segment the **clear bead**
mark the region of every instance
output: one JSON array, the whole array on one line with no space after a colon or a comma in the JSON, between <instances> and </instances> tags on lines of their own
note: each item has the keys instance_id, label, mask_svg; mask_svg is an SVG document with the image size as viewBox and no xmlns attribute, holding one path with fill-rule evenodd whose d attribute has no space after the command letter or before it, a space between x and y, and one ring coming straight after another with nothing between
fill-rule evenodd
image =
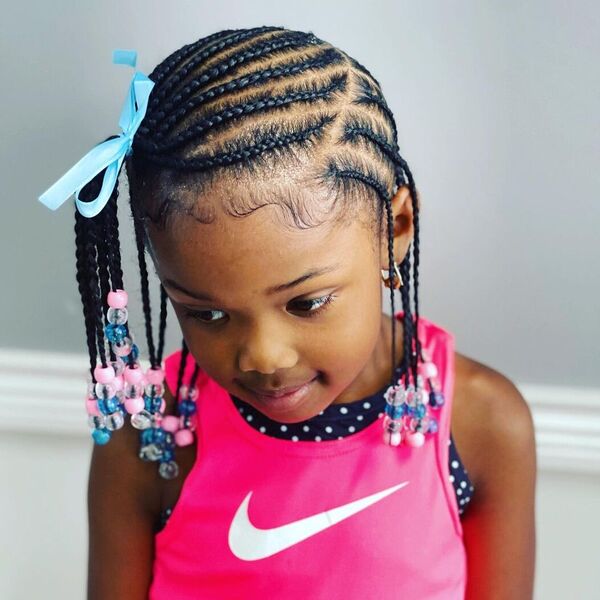
<instances>
[{"instance_id":1,"label":"clear bead","mask_svg":"<svg viewBox=\"0 0 600 600\"><path fill-rule=\"evenodd\" d=\"M110 307L107 312L107 319L109 323L117 325L121 325L126 323L128 319L128 312L126 308L121 309Z\"/></svg>"},{"instance_id":2,"label":"clear bead","mask_svg":"<svg viewBox=\"0 0 600 600\"><path fill-rule=\"evenodd\" d=\"M94 392L95 391L96 398L106 400L114 397L116 393L114 386L110 384L98 383L95 384Z\"/></svg>"},{"instance_id":3,"label":"clear bead","mask_svg":"<svg viewBox=\"0 0 600 600\"><path fill-rule=\"evenodd\" d=\"M411 384L408 388L406 392L406 403L410 406L415 406L417 402L417 396L415 392L414 386Z\"/></svg>"},{"instance_id":4,"label":"clear bead","mask_svg":"<svg viewBox=\"0 0 600 600\"><path fill-rule=\"evenodd\" d=\"M177 477L179 470L177 463L173 461L169 461L167 462L162 462L159 466L159 475L165 479L173 479Z\"/></svg>"},{"instance_id":5,"label":"clear bead","mask_svg":"<svg viewBox=\"0 0 600 600\"><path fill-rule=\"evenodd\" d=\"M122 360L114 360L116 361L111 361L110 365L114 368L116 377L117 376L121 376L122 375L124 371L125 365Z\"/></svg>"},{"instance_id":6,"label":"clear bead","mask_svg":"<svg viewBox=\"0 0 600 600\"><path fill-rule=\"evenodd\" d=\"M131 416L131 423L133 427L140 430L144 430L152 426L153 421L152 416L148 411L144 410Z\"/></svg>"},{"instance_id":7,"label":"clear bead","mask_svg":"<svg viewBox=\"0 0 600 600\"><path fill-rule=\"evenodd\" d=\"M124 398L136 398L142 396L142 386L138 384L125 384L123 391Z\"/></svg>"},{"instance_id":8,"label":"clear bead","mask_svg":"<svg viewBox=\"0 0 600 600\"><path fill-rule=\"evenodd\" d=\"M164 393L164 386L161 384L146 384L144 391L145 395L151 398L163 397Z\"/></svg>"},{"instance_id":9,"label":"clear bead","mask_svg":"<svg viewBox=\"0 0 600 600\"><path fill-rule=\"evenodd\" d=\"M117 430L123 427L125 421L122 411L117 411L106 416L106 428L111 431Z\"/></svg>"},{"instance_id":10,"label":"clear bead","mask_svg":"<svg viewBox=\"0 0 600 600\"><path fill-rule=\"evenodd\" d=\"M429 429L430 420L428 416L426 416L420 419L416 418L411 419L409 423L409 429L413 432L417 432L426 433Z\"/></svg>"},{"instance_id":11,"label":"clear bead","mask_svg":"<svg viewBox=\"0 0 600 600\"><path fill-rule=\"evenodd\" d=\"M387 431L394 432L402 430L402 423L400 420L392 419L386 415L384 418L384 427Z\"/></svg>"},{"instance_id":12,"label":"clear bead","mask_svg":"<svg viewBox=\"0 0 600 600\"><path fill-rule=\"evenodd\" d=\"M130 337L124 337L123 339L112 343L112 348L114 352L117 356L123 357L129 355L131 351L133 343Z\"/></svg>"},{"instance_id":13,"label":"clear bead","mask_svg":"<svg viewBox=\"0 0 600 600\"><path fill-rule=\"evenodd\" d=\"M158 445L152 443L142 446L139 453L139 458L146 461L155 461L160 459L162 455L162 451Z\"/></svg>"},{"instance_id":14,"label":"clear bead","mask_svg":"<svg viewBox=\"0 0 600 600\"><path fill-rule=\"evenodd\" d=\"M105 415L88 415L88 424L91 429L97 429L105 427Z\"/></svg>"}]
</instances>

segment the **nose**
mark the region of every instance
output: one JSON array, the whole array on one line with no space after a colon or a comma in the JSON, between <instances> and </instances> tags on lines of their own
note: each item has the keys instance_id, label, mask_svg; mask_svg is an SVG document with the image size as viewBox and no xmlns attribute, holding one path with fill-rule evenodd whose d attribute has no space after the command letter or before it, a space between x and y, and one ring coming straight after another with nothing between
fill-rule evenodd
<instances>
[{"instance_id":1,"label":"nose","mask_svg":"<svg viewBox=\"0 0 600 600\"><path fill-rule=\"evenodd\" d=\"M264 326L257 326L245 337L238 355L238 364L240 371L256 371L266 374L271 374L279 370L292 368L296 365L298 358L297 352L286 341L286 336L272 328Z\"/></svg>"}]
</instances>

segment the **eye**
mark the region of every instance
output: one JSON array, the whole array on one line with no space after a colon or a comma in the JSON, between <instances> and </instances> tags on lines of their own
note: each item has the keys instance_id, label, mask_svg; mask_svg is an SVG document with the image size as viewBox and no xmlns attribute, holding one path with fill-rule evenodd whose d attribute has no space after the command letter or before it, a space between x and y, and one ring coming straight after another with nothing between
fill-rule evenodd
<instances>
[{"instance_id":1,"label":"eye","mask_svg":"<svg viewBox=\"0 0 600 600\"><path fill-rule=\"evenodd\" d=\"M222 319L210 319L211 313L217 313L226 314L222 311L216 310L206 310L198 311L184 308L185 316L196 320L200 322L208 324L215 323L219 322Z\"/></svg>"},{"instance_id":2,"label":"eye","mask_svg":"<svg viewBox=\"0 0 600 600\"><path fill-rule=\"evenodd\" d=\"M337 296L330 294L325 296L313 299L299 300L291 303L298 307L297 311L305 313L303 318L312 318L322 313L329 307ZM224 311L216 310L193 310L184 307L184 312L185 316L205 324L213 324L221 322L224 317L211 319L211 314L218 313L225 315Z\"/></svg>"},{"instance_id":3,"label":"eye","mask_svg":"<svg viewBox=\"0 0 600 600\"><path fill-rule=\"evenodd\" d=\"M297 301L292 304L301 305L300 312L306 312L305 317L310 318L317 316L326 310L337 296L331 294L323 297L311 299Z\"/></svg>"}]
</instances>

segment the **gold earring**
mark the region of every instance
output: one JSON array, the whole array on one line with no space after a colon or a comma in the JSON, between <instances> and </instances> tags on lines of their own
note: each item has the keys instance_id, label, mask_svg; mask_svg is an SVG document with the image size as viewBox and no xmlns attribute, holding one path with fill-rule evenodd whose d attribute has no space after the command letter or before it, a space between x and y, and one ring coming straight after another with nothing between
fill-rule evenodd
<instances>
[{"instance_id":1,"label":"gold earring","mask_svg":"<svg viewBox=\"0 0 600 600\"><path fill-rule=\"evenodd\" d=\"M394 289L398 289L403 285L403 281L400 273L398 267L398 265L395 260L393 263L393 271L392 275L393 279L393 285ZM383 282L386 287L390 288L390 284L389 269L381 269L381 274Z\"/></svg>"}]
</instances>

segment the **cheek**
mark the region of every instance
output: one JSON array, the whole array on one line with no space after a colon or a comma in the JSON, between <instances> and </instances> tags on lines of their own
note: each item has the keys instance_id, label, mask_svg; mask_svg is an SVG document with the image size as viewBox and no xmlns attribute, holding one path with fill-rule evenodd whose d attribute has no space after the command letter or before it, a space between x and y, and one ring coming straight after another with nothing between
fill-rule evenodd
<instances>
[{"instance_id":1,"label":"cheek","mask_svg":"<svg viewBox=\"0 0 600 600\"><path fill-rule=\"evenodd\" d=\"M225 372L229 375L228 369L230 368L231 359L229 355L229 350L222 340L217 339L213 336L208 336L203 333L202 327L195 323L193 319L186 316L183 309L174 308L184 338L191 354L201 369L217 382L221 383L226 380Z\"/></svg>"},{"instance_id":2,"label":"cheek","mask_svg":"<svg viewBox=\"0 0 600 600\"><path fill-rule=\"evenodd\" d=\"M321 332L318 345L313 348L312 357L315 361L314 366L325 371L324 383L331 385L338 394L353 381L370 360L380 337L381 325L381 291L368 286L359 291L346 301L341 302L336 311L335 316Z\"/></svg>"}]
</instances>

